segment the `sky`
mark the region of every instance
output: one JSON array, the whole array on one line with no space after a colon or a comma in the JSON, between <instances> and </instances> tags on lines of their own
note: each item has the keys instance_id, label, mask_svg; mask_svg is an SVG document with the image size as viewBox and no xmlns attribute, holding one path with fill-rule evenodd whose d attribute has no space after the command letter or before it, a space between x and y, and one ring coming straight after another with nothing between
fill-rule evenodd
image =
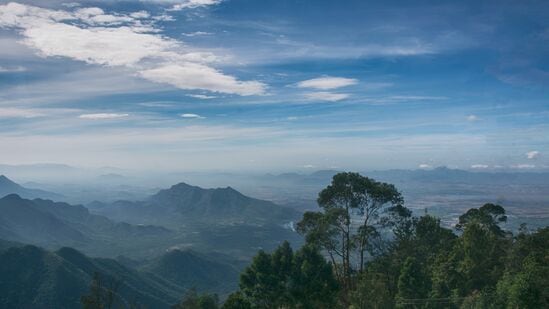
<instances>
[{"instance_id":1,"label":"sky","mask_svg":"<svg viewBox=\"0 0 549 309\"><path fill-rule=\"evenodd\" d=\"M549 1L416 1L222 0L52 1L0 1L0 164L60 163L83 167L113 167L146 170L304 171L322 169L363 170L401 168L411 169L441 166L477 170L507 169L535 171L549 169Z\"/></svg>"}]
</instances>

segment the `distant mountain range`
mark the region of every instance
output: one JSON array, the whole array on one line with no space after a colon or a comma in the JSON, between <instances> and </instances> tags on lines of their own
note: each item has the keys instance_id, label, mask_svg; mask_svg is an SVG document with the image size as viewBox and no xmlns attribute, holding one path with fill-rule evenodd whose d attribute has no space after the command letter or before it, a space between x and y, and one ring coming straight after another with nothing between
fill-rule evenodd
<instances>
[{"instance_id":1,"label":"distant mountain range","mask_svg":"<svg viewBox=\"0 0 549 309\"><path fill-rule=\"evenodd\" d=\"M88 293L90 283L95 273L99 273L104 287L108 287L111 282L120 282L117 292L119 303L127 304L134 303L152 308L168 308L179 300L187 289L196 288L200 291L227 293L235 289L239 271L232 266L223 262L218 262L192 251L171 251L162 256L143 265L140 270L125 266L112 259L98 258L91 258L72 248L65 247L53 252L35 246L16 244L0 240L0 302L1 308L81 308L80 297Z\"/></svg>"},{"instance_id":2,"label":"distant mountain range","mask_svg":"<svg viewBox=\"0 0 549 309\"><path fill-rule=\"evenodd\" d=\"M14 182L5 176L0 174L0 197L2 197L11 194L16 194L22 197L27 198L32 198L57 199L62 198L62 195L47 191L35 189L26 188Z\"/></svg>"},{"instance_id":3,"label":"distant mountain range","mask_svg":"<svg viewBox=\"0 0 549 309\"><path fill-rule=\"evenodd\" d=\"M296 245L302 241L299 235L292 230L290 222L298 220L302 216L298 211L261 200L248 197L229 187L213 189L206 189L181 183L161 191L142 201L120 201L113 203L94 202L86 207L43 199L27 199L13 193L0 198L0 238L7 240L36 245L51 249L69 246L95 256L105 256L112 257L120 255L130 256L134 258L150 258L171 247L193 248L205 251L223 250L236 257L248 257L256 252L258 248L274 248L284 239L292 240ZM9 192L24 192L24 188L4 177L4 188Z\"/></svg>"},{"instance_id":4,"label":"distant mountain range","mask_svg":"<svg viewBox=\"0 0 549 309\"><path fill-rule=\"evenodd\" d=\"M277 205L271 202L252 198L244 195L230 187L223 188L207 189L189 185L184 183L179 183L168 189L162 190L145 200L136 202L130 201L119 201L109 204L97 202L86 205L92 212L103 215L116 220L140 224L145 223L175 227L177 226L202 224L207 222L217 224L257 224L274 223L283 224L300 218L301 214L293 209Z\"/></svg>"},{"instance_id":5,"label":"distant mountain range","mask_svg":"<svg viewBox=\"0 0 549 309\"><path fill-rule=\"evenodd\" d=\"M549 172L528 172L490 171L470 171L458 169L453 169L445 167L438 167L433 169L403 170L404 169L364 171L359 173L363 175L378 180L392 182L434 182L476 184L503 184L507 185L516 184L547 184L547 179L549 179ZM277 175L269 174L259 177L258 180L269 181L281 181L299 184L313 184L324 183L328 184L333 176L340 171L334 170L321 170L309 174L287 173Z\"/></svg>"},{"instance_id":6,"label":"distant mountain range","mask_svg":"<svg viewBox=\"0 0 549 309\"><path fill-rule=\"evenodd\" d=\"M148 238L155 237L168 237L174 233L164 227L148 226L141 226L115 222L105 217L89 213L88 209L82 206L53 202L49 200L37 199L31 200L22 198L14 193L0 199L0 238L8 240L54 248L64 246L72 246L94 252L102 252L101 247L113 254L122 248L116 245L138 240L142 242Z\"/></svg>"}]
</instances>

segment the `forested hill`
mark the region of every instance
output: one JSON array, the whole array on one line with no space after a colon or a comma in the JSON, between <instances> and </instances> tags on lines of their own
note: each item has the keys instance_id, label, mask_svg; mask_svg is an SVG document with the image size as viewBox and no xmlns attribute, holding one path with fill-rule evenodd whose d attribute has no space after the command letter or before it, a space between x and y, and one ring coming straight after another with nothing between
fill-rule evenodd
<instances>
[{"instance_id":1,"label":"forested hill","mask_svg":"<svg viewBox=\"0 0 549 309\"><path fill-rule=\"evenodd\" d=\"M145 200L136 202L130 201L118 201L111 204L99 203L91 203L88 207L94 212L121 221L133 223L144 223L168 226L180 226L184 224L191 225L199 223L208 223L216 225L223 224L262 224L271 223L280 224L299 219L300 213L294 209L277 205L271 202L248 197L230 187L206 189L184 183L180 183L162 190Z\"/></svg>"},{"instance_id":2,"label":"forested hill","mask_svg":"<svg viewBox=\"0 0 549 309\"><path fill-rule=\"evenodd\" d=\"M287 242L271 253L259 251L250 265L241 273L239 290L232 294L222 306L226 309L247 308L543 308L549 307L549 227L530 231L526 225L513 233L505 228L507 217L505 209L499 205L488 203L468 210L459 216L458 224L452 229L442 226L440 220L430 215L416 217L402 204L403 200L394 186L367 178L355 173L337 173L327 187L319 193L319 210L305 213L297 228L306 239L306 245L294 252ZM216 298L206 294L188 294L179 308L216 308ZM192 305L203 303L211 306Z\"/></svg>"},{"instance_id":3,"label":"forested hill","mask_svg":"<svg viewBox=\"0 0 549 309\"><path fill-rule=\"evenodd\" d=\"M72 248L63 248L55 252L50 252L34 246L10 247L0 252L0 296L0 308L81 308L80 298L88 292L90 283L95 273L101 273L104 287L120 283L117 291L122 303L128 303L135 301L150 308L169 308L183 292L182 288L170 284L162 279L144 275L123 266L113 260L107 259L93 259L85 256Z\"/></svg>"},{"instance_id":4,"label":"forested hill","mask_svg":"<svg viewBox=\"0 0 549 309\"><path fill-rule=\"evenodd\" d=\"M179 300L187 290L196 288L200 291L216 292L222 295L227 294L237 288L239 270L234 265L230 264L231 260L219 261L205 255L189 250L172 250L152 260L139 262L133 268L113 259L99 258L91 258L72 248L65 247L55 251L50 251L34 246L0 240L0 304L0 308L82 308L81 297L87 295L93 295L94 284L101 286L102 291L111 291L116 294L113 307L133 305L148 308L169 308Z\"/></svg>"}]
</instances>

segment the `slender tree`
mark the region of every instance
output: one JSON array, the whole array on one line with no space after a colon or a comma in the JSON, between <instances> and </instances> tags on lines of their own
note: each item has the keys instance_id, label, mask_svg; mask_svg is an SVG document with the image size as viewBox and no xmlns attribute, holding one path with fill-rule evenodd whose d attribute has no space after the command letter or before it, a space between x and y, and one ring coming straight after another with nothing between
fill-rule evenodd
<instances>
[{"instance_id":1,"label":"slender tree","mask_svg":"<svg viewBox=\"0 0 549 309\"><path fill-rule=\"evenodd\" d=\"M383 210L394 211L402 211L403 197L393 185L379 182L356 173L339 173L333 176L332 183L320 192L317 201L322 211L305 213L302 221L298 223L298 231L306 236L306 241L326 251L334 265L341 264L336 269L336 275L343 284L344 290L349 291L352 287L352 276L354 271L363 272L366 251L371 247L369 241L372 237L380 235L378 229L384 227L388 221L382 219ZM353 266L353 253L358 253L356 260L358 264L358 269Z\"/></svg>"}]
</instances>

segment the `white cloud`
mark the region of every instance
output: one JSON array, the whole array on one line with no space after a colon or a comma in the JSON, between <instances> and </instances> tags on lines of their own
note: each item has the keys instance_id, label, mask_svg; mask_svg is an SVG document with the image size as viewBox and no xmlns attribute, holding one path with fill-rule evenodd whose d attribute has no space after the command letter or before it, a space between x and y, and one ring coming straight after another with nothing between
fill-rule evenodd
<instances>
[{"instance_id":1,"label":"white cloud","mask_svg":"<svg viewBox=\"0 0 549 309\"><path fill-rule=\"evenodd\" d=\"M468 115L467 117L467 121L472 122L478 121L480 119L475 115Z\"/></svg>"},{"instance_id":2,"label":"white cloud","mask_svg":"<svg viewBox=\"0 0 549 309\"><path fill-rule=\"evenodd\" d=\"M129 116L129 114L115 113L94 113L92 114L81 114L78 118L85 119L96 120L111 119L115 119L124 118Z\"/></svg>"},{"instance_id":3,"label":"white cloud","mask_svg":"<svg viewBox=\"0 0 549 309\"><path fill-rule=\"evenodd\" d=\"M190 9L201 7L204 7L218 4L222 2L222 0L184 0L180 1L169 1L172 2L182 2L177 4L176 4L169 10L173 11L177 11L189 8Z\"/></svg>"},{"instance_id":4,"label":"white cloud","mask_svg":"<svg viewBox=\"0 0 549 309\"><path fill-rule=\"evenodd\" d=\"M432 166L428 164L422 163L424 164L420 164L417 166L421 169L428 169L432 168Z\"/></svg>"},{"instance_id":5,"label":"white cloud","mask_svg":"<svg viewBox=\"0 0 549 309\"><path fill-rule=\"evenodd\" d=\"M206 117L203 117L197 114L189 113L184 113L186 114L181 114L181 117L184 118L200 119L204 119Z\"/></svg>"},{"instance_id":6,"label":"white cloud","mask_svg":"<svg viewBox=\"0 0 549 309\"><path fill-rule=\"evenodd\" d=\"M144 21L148 13L141 11L129 15L119 14L108 14L99 8L79 8L74 11L52 10L15 3L11 3L0 6L0 28L16 28L24 38L22 42L44 57L64 57L96 65L127 68L137 75L154 82L168 84L181 89L197 89L242 95L256 95L264 93L266 86L262 83L255 81L240 81L235 78L209 66L208 64L217 61L218 57L210 52L198 51L178 41L158 34L160 30L154 23L154 18ZM192 7L215 4L207 0L193 0L178 4ZM171 78L165 74L173 74L177 77Z\"/></svg>"},{"instance_id":7,"label":"white cloud","mask_svg":"<svg viewBox=\"0 0 549 309\"><path fill-rule=\"evenodd\" d=\"M150 16L151 16L149 12L145 11L141 10L143 11L134 12L129 15L131 17L137 19L143 19L150 18Z\"/></svg>"},{"instance_id":8,"label":"white cloud","mask_svg":"<svg viewBox=\"0 0 549 309\"><path fill-rule=\"evenodd\" d=\"M327 101L334 102L338 101L343 100L349 97L349 96L350 95L341 93L325 92L312 92L310 93L305 93L304 96L309 100Z\"/></svg>"},{"instance_id":9,"label":"white cloud","mask_svg":"<svg viewBox=\"0 0 549 309\"><path fill-rule=\"evenodd\" d=\"M357 84L359 80L349 78L335 77L325 76L327 77L321 77L302 81L297 84L297 87L302 88L310 88L322 90L326 90L335 89L348 86Z\"/></svg>"},{"instance_id":10,"label":"white cloud","mask_svg":"<svg viewBox=\"0 0 549 309\"><path fill-rule=\"evenodd\" d=\"M530 159L535 159L539 157L540 156L540 152L538 151L530 151L526 153L527 158Z\"/></svg>"},{"instance_id":11,"label":"white cloud","mask_svg":"<svg viewBox=\"0 0 549 309\"><path fill-rule=\"evenodd\" d=\"M315 167L315 166L311 164L310 164L303 165L303 169L304 168L310 169Z\"/></svg>"},{"instance_id":12,"label":"white cloud","mask_svg":"<svg viewBox=\"0 0 549 309\"><path fill-rule=\"evenodd\" d=\"M167 63L154 68L141 71L140 76L152 81L169 84L181 89L199 89L208 90L213 92L217 92L242 95L243 96L264 94L266 89L264 84L256 81L239 81L232 76L226 75L211 67L199 63L184 62L176 64L172 63Z\"/></svg>"},{"instance_id":13,"label":"white cloud","mask_svg":"<svg viewBox=\"0 0 549 309\"><path fill-rule=\"evenodd\" d=\"M28 46L38 50L45 57L62 56L94 64L110 66L134 66L145 58L161 55L165 50L175 46L175 42L168 40L152 34L136 33L130 27L106 28L80 28L76 26L59 23L53 23L27 29L24 33L26 38L24 42Z\"/></svg>"},{"instance_id":14,"label":"white cloud","mask_svg":"<svg viewBox=\"0 0 549 309\"><path fill-rule=\"evenodd\" d=\"M25 67L21 66L9 66L11 67L0 66L0 73L9 73L24 72L28 70Z\"/></svg>"},{"instance_id":15,"label":"white cloud","mask_svg":"<svg viewBox=\"0 0 549 309\"><path fill-rule=\"evenodd\" d=\"M474 169L485 169L489 168L489 166L484 164L475 164L471 165L471 168Z\"/></svg>"},{"instance_id":16,"label":"white cloud","mask_svg":"<svg viewBox=\"0 0 549 309\"><path fill-rule=\"evenodd\" d=\"M288 116L290 117L285 118L290 121L294 121L299 119L299 117L293 116Z\"/></svg>"}]
</instances>

